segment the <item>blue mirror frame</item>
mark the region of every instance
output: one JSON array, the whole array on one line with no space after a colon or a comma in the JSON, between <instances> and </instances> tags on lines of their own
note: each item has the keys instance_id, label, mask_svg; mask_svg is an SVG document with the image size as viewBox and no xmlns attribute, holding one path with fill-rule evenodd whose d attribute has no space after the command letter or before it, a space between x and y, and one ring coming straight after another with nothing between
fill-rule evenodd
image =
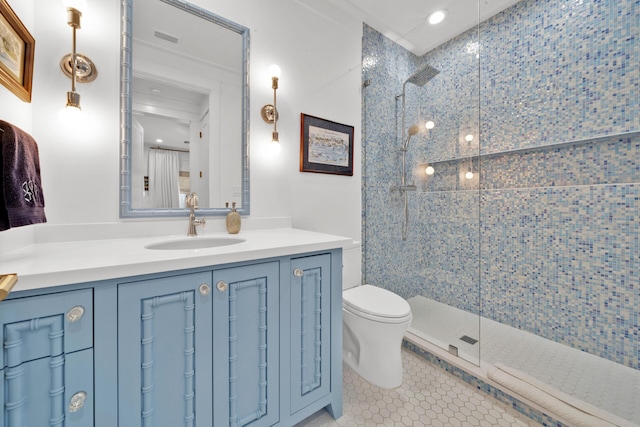
<instances>
[{"instance_id":1,"label":"blue mirror frame","mask_svg":"<svg viewBox=\"0 0 640 427\"><path fill-rule=\"evenodd\" d=\"M121 15L121 58L120 87L121 91L120 112L120 218L176 217L189 216L189 209L177 208L138 209L132 207L132 161L131 157L132 149L131 145L132 135L132 66L133 4L133 0L122 0ZM249 144L249 68L250 30L245 27L197 6L181 0L158 0L210 22L240 34L242 38L243 61L242 68L242 163L241 206L236 210L242 215L250 215ZM199 215L206 216L222 216L228 213L230 209L223 207L199 208Z\"/></svg>"}]
</instances>

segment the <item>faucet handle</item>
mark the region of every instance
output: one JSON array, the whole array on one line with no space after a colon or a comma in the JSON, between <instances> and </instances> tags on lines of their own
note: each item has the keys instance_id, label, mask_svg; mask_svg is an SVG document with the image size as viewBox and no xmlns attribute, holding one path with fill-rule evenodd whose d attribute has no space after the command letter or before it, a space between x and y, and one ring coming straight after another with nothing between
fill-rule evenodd
<instances>
[{"instance_id":1,"label":"faucet handle","mask_svg":"<svg viewBox=\"0 0 640 427\"><path fill-rule=\"evenodd\" d=\"M186 196L185 202L187 207L195 209L199 209L198 204L198 198L196 192L192 192Z\"/></svg>"}]
</instances>

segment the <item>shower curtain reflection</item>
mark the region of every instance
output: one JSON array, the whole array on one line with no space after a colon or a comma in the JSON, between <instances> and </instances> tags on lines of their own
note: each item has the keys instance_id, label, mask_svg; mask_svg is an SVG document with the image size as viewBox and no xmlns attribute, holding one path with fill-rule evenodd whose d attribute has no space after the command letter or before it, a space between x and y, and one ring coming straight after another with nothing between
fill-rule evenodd
<instances>
[{"instance_id":1,"label":"shower curtain reflection","mask_svg":"<svg viewBox=\"0 0 640 427\"><path fill-rule=\"evenodd\" d=\"M160 149L151 149L149 152L149 193L152 208L180 208L180 189L179 185L180 163L180 152Z\"/></svg>"}]
</instances>

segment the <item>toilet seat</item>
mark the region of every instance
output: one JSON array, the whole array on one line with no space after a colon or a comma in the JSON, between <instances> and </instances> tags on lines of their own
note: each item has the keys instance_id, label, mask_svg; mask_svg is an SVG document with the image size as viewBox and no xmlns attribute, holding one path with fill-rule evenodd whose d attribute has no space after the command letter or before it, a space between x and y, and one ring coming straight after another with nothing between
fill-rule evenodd
<instances>
[{"instance_id":1,"label":"toilet seat","mask_svg":"<svg viewBox=\"0 0 640 427\"><path fill-rule=\"evenodd\" d=\"M353 313L364 318L380 322L391 323L402 323L411 319L411 310L408 302L396 294L385 289L370 285L362 285L347 290L343 292L343 307Z\"/></svg>"}]
</instances>

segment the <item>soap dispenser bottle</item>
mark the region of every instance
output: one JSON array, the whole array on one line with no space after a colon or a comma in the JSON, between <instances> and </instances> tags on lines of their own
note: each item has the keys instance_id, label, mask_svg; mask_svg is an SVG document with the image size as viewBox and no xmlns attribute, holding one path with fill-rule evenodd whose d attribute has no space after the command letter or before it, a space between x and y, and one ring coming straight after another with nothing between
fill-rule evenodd
<instances>
[{"instance_id":1,"label":"soap dispenser bottle","mask_svg":"<svg viewBox=\"0 0 640 427\"><path fill-rule=\"evenodd\" d=\"M241 218L240 214L236 210L236 202L232 202L232 210L227 214L226 221L226 227L229 234L235 234L239 233L241 226ZM228 201L225 206L228 208Z\"/></svg>"}]
</instances>

